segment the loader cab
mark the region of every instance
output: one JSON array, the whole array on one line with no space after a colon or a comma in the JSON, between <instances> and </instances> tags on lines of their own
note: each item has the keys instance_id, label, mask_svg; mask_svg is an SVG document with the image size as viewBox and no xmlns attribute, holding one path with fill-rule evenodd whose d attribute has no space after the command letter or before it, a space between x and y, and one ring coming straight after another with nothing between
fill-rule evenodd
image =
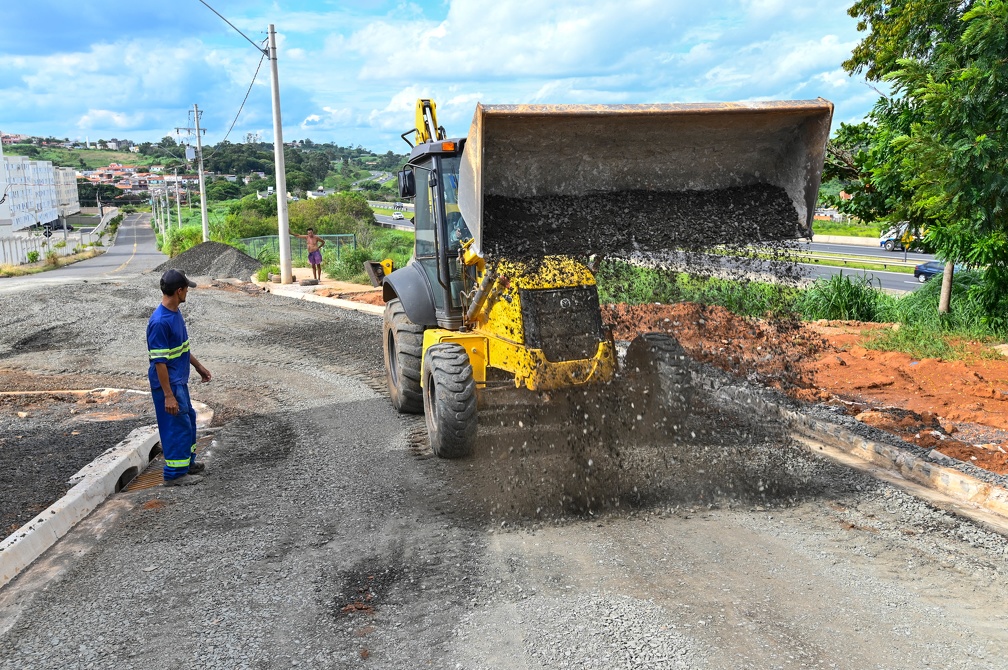
<instances>
[{"instance_id":1,"label":"loader cab","mask_svg":"<svg viewBox=\"0 0 1008 670\"><path fill-rule=\"evenodd\" d=\"M411 263L419 267L419 276L424 282L431 305L425 310L416 310L410 315L411 305L403 298L403 305L412 320L422 311L427 314L433 314L436 323L426 323L430 318L416 320L423 325L458 330L463 324L463 309L462 298L464 266L458 257L461 243L472 236L459 210L458 203L459 168L465 139L429 142L415 147L408 163L399 174L400 197L414 197L415 210L414 219L415 239L414 258Z\"/></svg>"}]
</instances>

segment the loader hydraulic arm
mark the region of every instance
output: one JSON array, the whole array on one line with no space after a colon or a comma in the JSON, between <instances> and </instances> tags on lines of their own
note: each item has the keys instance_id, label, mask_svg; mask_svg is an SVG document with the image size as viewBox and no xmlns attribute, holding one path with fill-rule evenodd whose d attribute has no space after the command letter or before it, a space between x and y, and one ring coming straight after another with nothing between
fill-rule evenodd
<instances>
[{"instance_id":1,"label":"loader hydraulic arm","mask_svg":"<svg viewBox=\"0 0 1008 670\"><path fill-rule=\"evenodd\" d=\"M442 140L446 138L446 132L444 128L438 126L437 122L436 105L434 101L429 99L418 99L416 109L416 146L434 140Z\"/></svg>"}]
</instances>

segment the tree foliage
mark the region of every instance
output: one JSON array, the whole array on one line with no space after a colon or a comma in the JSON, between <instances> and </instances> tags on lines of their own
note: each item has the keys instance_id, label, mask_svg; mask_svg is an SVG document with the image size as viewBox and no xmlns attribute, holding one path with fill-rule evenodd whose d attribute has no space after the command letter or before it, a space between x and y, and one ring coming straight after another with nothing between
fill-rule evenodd
<instances>
[{"instance_id":1,"label":"tree foliage","mask_svg":"<svg viewBox=\"0 0 1008 670\"><path fill-rule=\"evenodd\" d=\"M898 60L900 68L889 75L897 93L914 102L920 119L894 145L904 153L904 163L914 202L932 221L928 237L942 257L985 269L984 282L978 290L993 316L1008 324L1008 180L1008 95L1008 4L1003 0L978 2L960 18L964 28L956 41L937 44L929 61L906 58Z\"/></svg>"},{"instance_id":2,"label":"tree foliage","mask_svg":"<svg viewBox=\"0 0 1008 670\"><path fill-rule=\"evenodd\" d=\"M983 281L975 290L994 325L1001 330L1008 322L1008 152L1004 135L1008 122L1008 6L1004 0L949 1L945 0L859 0L848 11L868 33L843 66L851 73L865 72L866 78L891 82L893 95L881 98L865 124L854 126L841 125L831 143L826 173L841 178L861 202L844 205L865 215L891 219L904 218L927 224L927 240L941 258L984 268Z\"/></svg>"}]
</instances>

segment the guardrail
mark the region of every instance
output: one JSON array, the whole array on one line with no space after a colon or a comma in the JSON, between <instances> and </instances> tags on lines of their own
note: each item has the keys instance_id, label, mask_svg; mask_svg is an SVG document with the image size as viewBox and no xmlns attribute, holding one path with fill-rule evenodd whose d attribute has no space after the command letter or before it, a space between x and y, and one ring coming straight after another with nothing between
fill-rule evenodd
<instances>
[{"instance_id":1,"label":"guardrail","mask_svg":"<svg viewBox=\"0 0 1008 670\"><path fill-rule=\"evenodd\" d=\"M828 265L835 265L840 262L844 267L851 263L866 265L882 266L885 271L890 267L897 268L907 268L912 269L921 262L916 261L889 260L875 256L834 256L817 254L813 255L800 254L795 256L798 261L804 263L814 263L817 261L829 261Z\"/></svg>"}]
</instances>

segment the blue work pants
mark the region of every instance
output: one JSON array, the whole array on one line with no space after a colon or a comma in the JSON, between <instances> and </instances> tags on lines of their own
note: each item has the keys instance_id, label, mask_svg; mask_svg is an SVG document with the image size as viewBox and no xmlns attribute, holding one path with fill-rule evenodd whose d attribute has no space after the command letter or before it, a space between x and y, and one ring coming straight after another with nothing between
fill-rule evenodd
<instances>
[{"instance_id":1,"label":"blue work pants","mask_svg":"<svg viewBox=\"0 0 1008 670\"><path fill-rule=\"evenodd\" d=\"M196 412L192 407L189 395L189 390L186 384L172 385L172 392L179 405L179 412L173 416L165 410L165 394L162 388L151 390L155 408L160 439L165 462L163 476L165 480L173 479L188 473L190 465L196 462Z\"/></svg>"}]
</instances>

